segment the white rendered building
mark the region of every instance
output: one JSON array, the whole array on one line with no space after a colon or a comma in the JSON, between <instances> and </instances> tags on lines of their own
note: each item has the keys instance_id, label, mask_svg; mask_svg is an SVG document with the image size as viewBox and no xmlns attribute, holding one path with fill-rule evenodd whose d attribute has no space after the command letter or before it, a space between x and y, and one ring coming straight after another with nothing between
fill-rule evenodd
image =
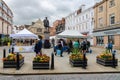
<instances>
[{"instance_id":1,"label":"white rendered building","mask_svg":"<svg viewBox=\"0 0 120 80\"><path fill-rule=\"evenodd\" d=\"M93 19L94 15L94 12L93 7L87 8L86 9L85 5L82 5L78 10L73 13L72 13L68 16L65 18L66 23L65 21L66 25L65 23L65 30L77 30L81 33L85 35L90 36L88 39L91 43L92 46L93 44L93 40L92 36L94 25Z\"/></svg>"}]
</instances>

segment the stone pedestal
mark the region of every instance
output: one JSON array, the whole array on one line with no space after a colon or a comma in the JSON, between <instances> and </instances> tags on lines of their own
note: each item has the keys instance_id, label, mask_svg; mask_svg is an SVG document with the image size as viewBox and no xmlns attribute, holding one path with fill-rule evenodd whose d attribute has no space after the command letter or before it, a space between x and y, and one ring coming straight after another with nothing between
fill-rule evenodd
<instances>
[{"instance_id":1,"label":"stone pedestal","mask_svg":"<svg viewBox=\"0 0 120 80\"><path fill-rule=\"evenodd\" d=\"M45 39L49 39L50 35L50 32L48 31L44 31L44 35Z\"/></svg>"}]
</instances>

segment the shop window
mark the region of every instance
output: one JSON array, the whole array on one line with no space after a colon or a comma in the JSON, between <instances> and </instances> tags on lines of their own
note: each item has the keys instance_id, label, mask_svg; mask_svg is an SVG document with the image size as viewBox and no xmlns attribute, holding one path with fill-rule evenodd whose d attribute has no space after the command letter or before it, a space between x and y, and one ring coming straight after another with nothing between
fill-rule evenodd
<instances>
[{"instance_id":1,"label":"shop window","mask_svg":"<svg viewBox=\"0 0 120 80\"><path fill-rule=\"evenodd\" d=\"M112 41L113 45L114 43L114 35L108 35L108 42Z\"/></svg>"},{"instance_id":2,"label":"shop window","mask_svg":"<svg viewBox=\"0 0 120 80\"><path fill-rule=\"evenodd\" d=\"M96 39L97 45L103 45L104 43L104 37L102 36L97 36Z\"/></svg>"}]
</instances>

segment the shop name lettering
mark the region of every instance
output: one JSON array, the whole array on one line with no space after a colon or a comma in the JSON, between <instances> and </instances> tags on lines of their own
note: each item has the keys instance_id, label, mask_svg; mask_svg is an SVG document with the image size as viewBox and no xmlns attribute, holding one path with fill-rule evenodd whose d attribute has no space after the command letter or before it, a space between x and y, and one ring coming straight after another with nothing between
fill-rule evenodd
<instances>
[{"instance_id":1,"label":"shop name lettering","mask_svg":"<svg viewBox=\"0 0 120 80\"><path fill-rule=\"evenodd\" d=\"M119 30L115 30L117 31L111 31L107 32L109 31L103 33L107 34L118 34L116 33L120 32Z\"/></svg>"}]
</instances>

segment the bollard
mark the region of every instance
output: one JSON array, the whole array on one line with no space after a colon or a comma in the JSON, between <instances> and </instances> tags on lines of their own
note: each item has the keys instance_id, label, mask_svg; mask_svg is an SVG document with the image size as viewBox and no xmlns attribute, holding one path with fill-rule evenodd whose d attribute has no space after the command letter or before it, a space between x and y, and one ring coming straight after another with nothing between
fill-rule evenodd
<instances>
[{"instance_id":1,"label":"bollard","mask_svg":"<svg viewBox=\"0 0 120 80\"><path fill-rule=\"evenodd\" d=\"M7 50L3 49L3 58L6 58L6 51Z\"/></svg>"},{"instance_id":2,"label":"bollard","mask_svg":"<svg viewBox=\"0 0 120 80\"><path fill-rule=\"evenodd\" d=\"M20 69L19 60L19 54L18 52L16 56L17 59L16 63L17 61L16 66L16 70L19 70Z\"/></svg>"},{"instance_id":3,"label":"bollard","mask_svg":"<svg viewBox=\"0 0 120 80\"><path fill-rule=\"evenodd\" d=\"M54 55L52 51L51 58L51 69L54 69Z\"/></svg>"},{"instance_id":4,"label":"bollard","mask_svg":"<svg viewBox=\"0 0 120 80\"><path fill-rule=\"evenodd\" d=\"M115 68L116 67L115 62L115 55L116 54L112 53L112 58L113 66L111 67Z\"/></svg>"},{"instance_id":5,"label":"bollard","mask_svg":"<svg viewBox=\"0 0 120 80\"><path fill-rule=\"evenodd\" d=\"M12 53L14 53L14 47L12 45Z\"/></svg>"},{"instance_id":6,"label":"bollard","mask_svg":"<svg viewBox=\"0 0 120 80\"><path fill-rule=\"evenodd\" d=\"M86 53L84 53L83 56L83 68L86 69L86 61L85 56L86 58Z\"/></svg>"}]
</instances>

